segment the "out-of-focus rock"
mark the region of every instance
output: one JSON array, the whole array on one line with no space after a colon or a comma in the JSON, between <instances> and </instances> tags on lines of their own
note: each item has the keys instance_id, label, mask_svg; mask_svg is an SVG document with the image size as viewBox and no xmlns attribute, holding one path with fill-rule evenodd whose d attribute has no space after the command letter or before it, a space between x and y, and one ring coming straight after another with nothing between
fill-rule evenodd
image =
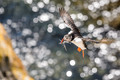
<instances>
[{"instance_id":1,"label":"out-of-focus rock","mask_svg":"<svg viewBox=\"0 0 120 80\"><path fill-rule=\"evenodd\" d=\"M14 51L12 47L11 41L6 32L2 24L0 24L0 80L2 79L3 80L3 79L6 80L32 80L34 79L30 77L27 73L21 61L17 56Z\"/></svg>"}]
</instances>

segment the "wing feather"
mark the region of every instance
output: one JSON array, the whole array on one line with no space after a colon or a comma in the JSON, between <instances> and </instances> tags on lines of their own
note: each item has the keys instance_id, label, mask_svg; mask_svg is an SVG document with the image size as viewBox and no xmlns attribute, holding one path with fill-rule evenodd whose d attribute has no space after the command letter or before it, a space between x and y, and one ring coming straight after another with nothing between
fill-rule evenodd
<instances>
[{"instance_id":1,"label":"wing feather","mask_svg":"<svg viewBox=\"0 0 120 80\"><path fill-rule=\"evenodd\" d=\"M73 20L70 15L66 12L64 8L59 8L59 11L61 16L64 21L69 27L71 30L74 30L78 28L76 27Z\"/></svg>"}]
</instances>

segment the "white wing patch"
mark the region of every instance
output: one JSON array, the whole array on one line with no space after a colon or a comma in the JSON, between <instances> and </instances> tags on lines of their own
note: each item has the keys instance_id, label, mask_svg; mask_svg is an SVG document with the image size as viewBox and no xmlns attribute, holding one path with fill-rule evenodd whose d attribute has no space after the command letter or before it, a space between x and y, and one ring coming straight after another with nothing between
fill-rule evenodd
<instances>
[{"instance_id":1,"label":"white wing patch","mask_svg":"<svg viewBox=\"0 0 120 80\"><path fill-rule=\"evenodd\" d=\"M71 31L67 34L69 34L73 33L73 31Z\"/></svg>"}]
</instances>

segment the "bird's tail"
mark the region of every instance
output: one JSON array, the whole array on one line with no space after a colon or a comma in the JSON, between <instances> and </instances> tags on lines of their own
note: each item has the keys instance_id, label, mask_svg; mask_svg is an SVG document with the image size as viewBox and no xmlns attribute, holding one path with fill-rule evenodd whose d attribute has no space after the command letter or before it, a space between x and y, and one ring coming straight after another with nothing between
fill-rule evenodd
<instances>
[{"instance_id":1,"label":"bird's tail","mask_svg":"<svg viewBox=\"0 0 120 80\"><path fill-rule=\"evenodd\" d=\"M101 43L110 44L111 43L116 41L114 39L110 39L104 38L100 40L94 40L87 38L82 38L83 41L86 41L94 43Z\"/></svg>"}]
</instances>

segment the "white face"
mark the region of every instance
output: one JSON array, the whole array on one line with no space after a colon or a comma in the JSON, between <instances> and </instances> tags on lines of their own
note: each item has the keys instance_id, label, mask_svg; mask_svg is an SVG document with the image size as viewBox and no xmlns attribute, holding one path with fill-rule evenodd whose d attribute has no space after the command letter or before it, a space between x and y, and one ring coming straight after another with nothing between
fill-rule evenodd
<instances>
[{"instance_id":1,"label":"white face","mask_svg":"<svg viewBox=\"0 0 120 80\"><path fill-rule=\"evenodd\" d=\"M64 36L64 40L70 42L72 38L72 36L66 35Z\"/></svg>"}]
</instances>

